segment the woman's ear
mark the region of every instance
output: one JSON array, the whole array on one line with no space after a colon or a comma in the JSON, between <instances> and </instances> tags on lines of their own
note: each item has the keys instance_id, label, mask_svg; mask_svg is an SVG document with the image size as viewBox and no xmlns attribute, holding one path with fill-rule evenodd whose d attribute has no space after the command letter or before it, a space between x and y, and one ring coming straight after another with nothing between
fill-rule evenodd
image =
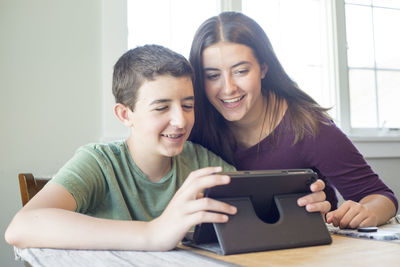
<instances>
[{"instance_id":1,"label":"woman's ear","mask_svg":"<svg viewBox=\"0 0 400 267\"><path fill-rule=\"evenodd\" d=\"M120 103L117 103L114 107L114 113L115 115L121 123L122 122L125 126L130 127L132 127L133 123L130 115L131 115L132 112L129 107L126 106Z\"/></svg>"},{"instance_id":2,"label":"woman's ear","mask_svg":"<svg viewBox=\"0 0 400 267\"><path fill-rule=\"evenodd\" d=\"M261 79L265 79L264 78L268 71L268 65L264 63L260 66L261 68Z\"/></svg>"}]
</instances>

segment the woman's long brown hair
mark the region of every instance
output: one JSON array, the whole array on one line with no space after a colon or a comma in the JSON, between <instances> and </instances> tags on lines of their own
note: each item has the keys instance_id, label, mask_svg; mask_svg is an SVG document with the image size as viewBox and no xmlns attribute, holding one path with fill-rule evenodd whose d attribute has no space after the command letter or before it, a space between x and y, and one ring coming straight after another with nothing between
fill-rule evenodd
<instances>
[{"instance_id":1,"label":"woman's long brown hair","mask_svg":"<svg viewBox=\"0 0 400 267\"><path fill-rule=\"evenodd\" d=\"M233 133L222 116L207 99L204 87L204 74L202 56L204 49L216 43L223 41L245 45L251 48L260 65L265 64L269 67L265 77L261 81L262 94L266 97L267 105L272 104L269 97L272 93L277 101L272 101L278 105L284 99L288 106L286 113L290 120L292 129L295 135L294 144L303 139L305 135L315 136L318 131L318 124L322 121L330 120L327 109L322 107L308 95L300 89L294 81L287 75L275 54L271 44L265 32L256 22L244 14L235 12L224 12L219 15L206 20L198 29L193 40L189 59L195 71L195 123L190 138L194 142L199 143L223 158L227 162L234 164L234 153L238 144ZM277 121L279 106L270 107L272 114L268 114L272 123Z\"/></svg>"}]
</instances>

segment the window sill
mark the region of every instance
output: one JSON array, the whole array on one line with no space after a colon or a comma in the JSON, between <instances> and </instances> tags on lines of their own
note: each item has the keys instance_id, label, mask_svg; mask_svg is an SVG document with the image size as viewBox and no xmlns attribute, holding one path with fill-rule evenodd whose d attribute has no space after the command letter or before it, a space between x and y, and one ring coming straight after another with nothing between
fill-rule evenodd
<instances>
[{"instance_id":1,"label":"window sill","mask_svg":"<svg viewBox=\"0 0 400 267\"><path fill-rule=\"evenodd\" d=\"M391 136L387 135L383 136L366 136L350 135L349 137L365 158L400 158L400 136Z\"/></svg>"}]
</instances>

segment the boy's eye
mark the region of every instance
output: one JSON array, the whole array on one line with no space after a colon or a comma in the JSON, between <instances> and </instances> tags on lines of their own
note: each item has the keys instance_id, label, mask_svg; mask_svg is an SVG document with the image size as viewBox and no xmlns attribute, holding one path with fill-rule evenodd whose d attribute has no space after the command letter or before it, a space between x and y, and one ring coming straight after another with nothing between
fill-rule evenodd
<instances>
[{"instance_id":1,"label":"boy's eye","mask_svg":"<svg viewBox=\"0 0 400 267\"><path fill-rule=\"evenodd\" d=\"M193 104L186 104L182 106L184 107L183 108L186 110L192 110L194 108Z\"/></svg>"},{"instance_id":2,"label":"boy's eye","mask_svg":"<svg viewBox=\"0 0 400 267\"><path fill-rule=\"evenodd\" d=\"M154 109L157 111L162 111L167 109L169 107L167 106L161 106L163 107L158 107Z\"/></svg>"}]
</instances>

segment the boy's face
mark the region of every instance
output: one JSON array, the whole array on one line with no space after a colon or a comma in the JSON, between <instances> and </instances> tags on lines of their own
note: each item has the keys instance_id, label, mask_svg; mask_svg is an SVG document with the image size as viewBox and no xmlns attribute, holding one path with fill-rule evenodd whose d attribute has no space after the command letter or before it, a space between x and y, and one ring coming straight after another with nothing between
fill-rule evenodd
<instances>
[{"instance_id":1,"label":"boy's face","mask_svg":"<svg viewBox=\"0 0 400 267\"><path fill-rule=\"evenodd\" d=\"M131 122L131 139L134 144L133 149L148 156L162 156L171 157L180 153L183 149L184 144L191 132L194 122L194 99L193 86L190 77L176 77L165 75L157 77L154 81L145 81L143 85L139 88L138 96L134 111L129 111L129 119Z\"/></svg>"}]
</instances>

